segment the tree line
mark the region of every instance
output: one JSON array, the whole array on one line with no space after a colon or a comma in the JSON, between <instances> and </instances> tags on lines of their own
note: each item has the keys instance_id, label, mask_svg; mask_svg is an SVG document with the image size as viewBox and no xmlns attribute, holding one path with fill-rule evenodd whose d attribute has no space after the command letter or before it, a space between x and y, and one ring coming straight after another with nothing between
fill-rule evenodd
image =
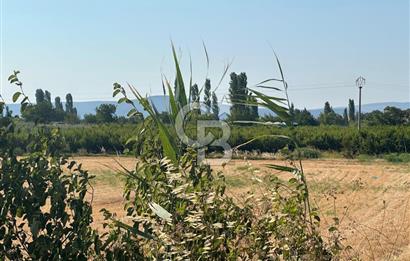
<instances>
[{"instance_id":1,"label":"tree line","mask_svg":"<svg viewBox=\"0 0 410 261\"><path fill-rule=\"evenodd\" d=\"M45 123L55 122L100 124L105 123L134 123L143 121L143 114L137 114L130 117L116 116L116 105L110 104L101 104L95 109L95 113L84 114L84 119L81 120L77 114L77 110L73 105L73 96L69 93L65 96L65 109L60 97L55 97L53 105L50 92L37 89L35 93L35 97L36 103L28 105L22 112L21 116L28 122ZM270 115L259 116L258 109L257 100L248 90L246 72L238 73L233 72L230 74L229 91L230 112L226 120L233 122L259 121L266 122L279 122L280 118L275 115ZM354 100L349 98L348 104L341 115L335 112L329 102L325 102L323 110L317 118L312 113L306 109L297 109L292 103L289 110L294 125L301 126L335 125L342 126L346 126L356 124L357 116ZM211 90L211 83L210 79L206 79L201 89L196 83L191 85L189 89L189 101L196 107L192 109L194 119L219 119L220 115L220 111L218 97L215 92ZM389 106L382 111L377 110L367 113L362 113L361 118L364 125L374 126L377 125L397 125L410 124L410 109L404 110L395 107ZM168 112L162 112L160 115L164 122L169 122L169 116ZM5 112L7 115L11 115L11 113L6 105ZM175 93L177 93L176 84L175 85Z\"/></svg>"},{"instance_id":2,"label":"tree line","mask_svg":"<svg viewBox=\"0 0 410 261\"><path fill-rule=\"evenodd\" d=\"M30 104L26 107L22 108L21 115L26 121L40 123L60 122L71 123L75 123L79 122L79 118L77 114L77 110L74 106L73 99L72 95L70 93L66 94L65 109L61 100L59 96L55 97L54 102L54 107L51 98L51 94L48 90L44 91L41 89L37 89L35 93L35 104Z\"/></svg>"},{"instance_id":3,"label":"tree line","mask_svg":"<svg viewBox=\"0 0 410 261\"><path fill-rule=\"evenodd\" d=\"M294 125L303 126L333 125L342 126L349 126L357 123L357 113L355 110L355 104L353 99L349 99L347 107L343 111L342 115L336 113L328 101L324 103L324 108L317 119L305 108L303 110L297 109L291 103L290 109L290 113L292 116ZM402 110L399 108L391 106L386 106L383 111L377 110L370 112L361 114L361 120L364 125L374 126L381 125L410 125L410 109ZM266 122L268 121L275 122L280 119L274 115L266 115L261 117L261 120Z\"/></svg>"}]
</instances>

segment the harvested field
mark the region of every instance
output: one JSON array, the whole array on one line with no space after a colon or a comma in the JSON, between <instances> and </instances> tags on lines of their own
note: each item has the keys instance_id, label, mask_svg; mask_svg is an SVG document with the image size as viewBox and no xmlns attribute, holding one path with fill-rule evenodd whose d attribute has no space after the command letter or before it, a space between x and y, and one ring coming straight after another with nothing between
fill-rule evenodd
<instances>
[{"instance_id":1,"label":"harvested field","mask_svg":"<svg viewBox=\"0 0 410 261\"><path fill-rule=\"evenodd\" d=\"M358 255L365 260L410 260L410 164L401 164L375 160L364 162L342 159L322 159L318 160L304 160L303 164L313 198L313 204L319 208L324 233L336 215L340 220L340 231L345 239L344 244L352 246L351 256ZM118 162L128 168L133 168L137 159L124 157L75 157L74 159L82 163L85 168L95 175L93 205L95 221L95 227L102 229L103 218L99 210L105 208L118 214L119 217L123 216L122 181L121 175L115 173L119 167ZM283 179L291 176L271 170L263 166L268 163L277 162L268 160L232 160L224 168L228 188L227 193L237 197L249 190L262 194L258 180L266 181L266 176L273 173ZM222 167L215 166L214 170L222 170Z\"/></svg>"}]
</instances>

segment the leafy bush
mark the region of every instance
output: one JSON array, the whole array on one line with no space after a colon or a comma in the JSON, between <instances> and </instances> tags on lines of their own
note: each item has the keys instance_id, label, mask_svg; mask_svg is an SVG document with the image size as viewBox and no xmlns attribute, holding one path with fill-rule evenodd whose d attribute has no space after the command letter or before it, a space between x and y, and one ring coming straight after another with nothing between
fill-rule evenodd
<instances>
[{"instance_id":1,"label":"leafy bush","mask_svg":"<svg viewBox=\"0 0 410 261\"><path fill-rule=\"evenodd\" d=\"M90 179L88 172L82 169L81 165L69 160L60 153L64 147L64 141L57 129L41 128L38 132L28 135L31 142L29 146L30 154L22 158L18 159L16 154L15 139L11 138L16 130L13 122L5 126L0 126L0 256L0 260L21 260L25 259L44 260L87 260L93 251L93 246L98 245L98 236L90 226L92 219L92 211L91 204L85 199Z\"/></svg>"},{"instance_id":2,"label":"leafy bush","mask_svg":"<svg viewBox=\"0 0 410 261\"><path fill-rule=\"evenodd\" d=\"M388 154L384 155L384 159L390 162L401 163L405 163L410 162L410 154L404 153L401 154L397 153L391 153L393 154Z\"/></svg>"},{"instance_id":3,"label":"leafy bush","mask_svg":"<svg viewBox=\"0 0 410 261\"><path fill-rule=\"evenodd\" d=\"M299 159L297 158L306 159L316 159L320 157L321 153L319 150L307 147L305 148L300 148L300 149L295 151L292 153L293 159Z\"/></svg>"}]
</instances>

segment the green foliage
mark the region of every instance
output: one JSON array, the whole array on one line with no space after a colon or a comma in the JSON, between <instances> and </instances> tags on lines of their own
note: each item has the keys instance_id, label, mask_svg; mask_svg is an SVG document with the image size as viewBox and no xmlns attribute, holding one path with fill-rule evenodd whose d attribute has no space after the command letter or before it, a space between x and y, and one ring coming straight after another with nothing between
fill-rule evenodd
<instances>
[{"instance_id":1,"label":"green foliage","mask_svg":"<svg viewBox=\"0 0 410 261\"><path fill-rule=\"evenodd\" d=\"M330 260L333 256L331 247L322 241L317 227L319 218L312 212L306 217L305 190L303 183L294 178L284 183L277 181L271 186L266 188L269 196L261 200L250 193L244 203L239 205L231 198L225 194L224 178L222 174L213 175L208 165L196 165L196 155L192 150L181 156L178 166L165 159L161 159L156 155L148 156L136 165L135 170L124 172L128 177L124 192L126 201L127 215L134 225L127 225L114 218L108 211L104 211L112 230L105 236L114 239L108 247L107 253L125 253L128 259L143 257L150 259L187 259L194 260L203 259L212 260L219 259L224 260L271 259L280 257L284 259L297 258L309 260ZM286 192L286 188L292 188L290 193ZM138 248L131 251L131 247ZM310 223L310 218L315 221ZM160 206L155 208L151 205ZM122 247L123 251L117 249Z\"/></svg>"},{"instance_id":2,"label":"green foliage","mask_svg":"<svg viewBox=\"0 0 410 261\"><path fill-rule=\"evenodd\" d=\"M360 154L378 155L392 153L404 153L410 149L410 126L385 126L363 127L359 135L356 127L324 126L299 126L292 129L269 126L245 126L241 125L231 129L231 134L228 142L233 148L257 136L272 135L285 135L294 137L301 147L310 147L318 150L342 152L348 159ZM120 123L89 125L80 124L76 125L60 125L62 135L66 142L64 153L76 153L80 150L90 153L99 153L103 150L108 153L123 153L134 150L133 144L126 141L138 136L138 129L142 120L137 120L132 124L129 118ZM266 137L254 141L239 148L244 151L275 152L287 145L287 141L273 139ZM36 131L38 127L25 123L18 123L16 132L12 134L16 141L15 147L25 153L29 152L28 147L30 143L29 132ZM170 128L171 117L169 113L164 112L158 114L159 119L166 124L167 128ZM196 136L192 129L187 129L187 135L191 137ZM202 115L198 119L213 119L213 117L206 117ZM10 120L6 117L2 117L6 123ZM214 135L219 136L214 130L210 130ZM116 121L120 122L121 118Z\"/></svg>"},{"instance_id":3,"label":"green foliage","mask_svg":"<svg viewBox=\"0 0 410 261\"><path fill-rule=\"evenodd\" d=\"M210 113L211 105L211 84L210 79L206 79L205 81L204 88L204 103L206 106L206 111L208 115Z\"/></svg>"},{"instance_id":4,"label":"green foliage","mask_svg":"<svg viewBox=\"0 0 410 261\"><path fill-rule=\"evenodd\" d=\"M90 178L87 171L73 161L69 162L61 153L66 147L64 140L69 140L68 136L61 136L59 130L45 127L32 128L28 134L30 154L17 160L15 130L13 124L0 129L0 157L1 161L0 184L0 259L86 260L99 258L110 260L262 260L270 259L287 260L331 260L342 251L336 226L329 227L330 241L326 243L320 232L320 219L316 209L311 208L309 192L301 161L293 162L289 165L268 165L272 170L287 172L289 179L282 182L272 171L269 183L260 182L266 192L262 197L249 193L242 203L225 194L225 179L222 173L214 173L209 165L198 162L197 152L192 148L174 140L175 130L174 125L166 126L155 107L132 86L127 86L149 115L138 127L136 136L125 143L134 143L140 156L134 169L129 170L122 166L126 180L124 193L127 222L119 220L107 210L103 210L109 230L100 237L91 227L91 204L85 200ZM171 123L176 123L178 111L187 104L184 83L173 45L172 47L177 74L175 97L166 78L163 85L168 87L171 110L169 117ZM246 107L261 103L289 123L290 116L287 109L277 104L283 100L251 90L255 99L247 99ZM140 113L121 85L114 83L114 96L121 94L118 103L128 103L132 106L129 117ZM281 135L265 135L271 138L278 138L298 151L296 139ZM65 110L75 116L75 110L69 104ZM246 144L258 141L261 137L252 137ZM21 89L19 96L23 96L22 104L26 104L26 97ZM16 77L11 77L11 81L22 85ZM72 136L77 139L79 135Z\"/></svg>"},{"instance_id":5,"label":"green foliage","mask_svg":"<svg viewBox=\"0 0 410 261\"><path fill-rule=\"evenodd\" d=\"M116 119L115 113L116 111L116 106L112 104L102 104L96 108L96 119L98 123L110 123L115 121Z\"/></svg>"},{"instance_id":6,"label":"green foliage","mask_svg":"<svg viewBox=\"0 0 410 261\"><path fill-rule=\"evenodd\" d=\"M315 126L319 124L318 122L310 112L305 108L303 110L295 109L293 113L293 120L296 125L301 126Z\"/></svg>"},{"instance_id":7,"label":"green foliage","mask_svg":"<svg viewBox=\"0 0 410 261\"><path fill-rule=\"evenodd\" d=\"M402 110L398 108L390 106L387 106L384 110L383 112L377 110L367 113L366 112L363 116L363 122L371 126L390 125L409 125L410 123L410 109L404 110Z\"/></svg>"},{"instance_id":8,"label":"green foliage","mask_svg":"<svg viewBox=\"0 0 410 261\"><path fill-rule=\"evenodd\" d=\"M19 86L21 91L16 92L13 96L13 102L15 102L22 96L25 98L21 100L21 113L23 118L28 122L43 123L57 122L78 123L79 121L77 114L76 108L73 107L72 97L71 94L67 94L66 111L63 110L63 106L60 97L55 97L55 105L54 109L51 100L51 93L46 90L45 92L41 89L37 89L35 94L36 100L36 104L29 103L29 99L22 90L22 83L18 80L17 76L19 72L17 72L9 77L9 81Z\"/></svg>"},{"instance_id":9,"label":"green foliage","mask_svg":"<svg viewBox=\"0 0 410 261\"><path fill-rule=\"evenodd\" d=\"M390 162L401 163L409 163L410 161L410 154L406 153L391 153L393 154L388 154L384 156L384 159Z\"/></svg>"},{"instance_id":10,"label":"green foliage","mask_svg":"<svg viewBox=\"0 0 410 261\"><path fill-rule=\"evenodd\" d=\"M140 160L132 171L124 168L124 173L127 177L124 194L126 202L127 219L131 222L123 223L107 210L103 210L110 232L104 235L105 241L105 256L110 259L199 260L297 259L312 260L329 260L341 250L337 239L331 244L325 243L319 233L320 219L315 211L310 208L308 187L301 166L294 164L287 166L270 165L272 169L289 172L291 176L288 182L281 182L272 174L272 183L266 188L267 196L260 198L255 195L249 195L242 204L238 204L234 199L225 194L225 181L222 173L213 173L209 165L198 162L196 151L192 148L173 142L168 134L174 132L173 125L168 131L154 107L131 86L128 87L149 114L140 128L136 142L149 147L142 150ZM175 123L177 113L185 99L180 95L174 95L166 80L171 107L170 121ZM272 106L273 111L277 112L277 106L273 101L275 97L268 97L256 91L252 91L258 98L262 99L267 107ZM114 94L122 94L121 102L130 100L123 87L114 84ZM183 80L178 76L179 66L174 54L178 82ZM291 141L288 137L277 135L276 136ZM329 231L333 234L337 230L333 227ZM176 86L184 86L182 81Z\"/></svg>"},{"instance_id":11,"label":"green foliage","mask_svg":"<svg viewBox=\"0 0 410 261\"><path fill-rule=\"evenodd\" d=\"M345 121L344 121L342 116L336 113L330 105L329 102L326 102L324 107L324 111L320 114L318 119L320 123L320 124L327 125L343 125Z\"/></svg>"},{"instance_id":12,"label":"green foliage","mask_svg":"<svg viewBox=\"0 0 410 261\"><path fill-rule=\"evenodd\" d=\"M353 99L349 99L348 106L348 118L349 122L355 122L355 108L354 101Z\"/></svg>"},{"instance_id":13,"label":"green foliage","mask_svg":"<svg viewBox=\"0 0 410 261\"><path fill-rule=\"evenodd\" d=\"M189 101L194 102L199 102L200 99L198 86L197 84L193 84L191 87L191 100Z\"/></svg>"},{"instance_id":14,"label":"green foliage","mask_svg":"<svg viewBox=\"0 0 410 261\"><path fill-rule=\"evenodd\" d=\"M219 110L220 112L218 101L217 95L216 95L214 91L212 94L212 113L214 117L214 119L219 119Z\"/></svg>"},{"instance_id":15,"label":"green foliage","mask_svg":"<svg viewBox=\"0 0 410 261\"><path fill-rule=\"evenodd\" d=\"M245 73L241 73L238 75L235 73L231 73L230 78L231 78L229 92L229 96L231 104L229 120L234 121L255 121L258 117L258 104L256 99L257 94L253 91L249 92L247 85L247 77Z\"/></svg>"},{"instance_id":16,"label":"green foliage","mask_svg":"<svg viewBox=\"0 0 410 261\"><path fill-rule=\"evenodd\" d=\"M65 144L58 129L51 129L44 127L35 132L28 134L30 155L17 159L16 146L14 135L16 129L12 121L6 126L0 126L0 228L0 260L88 260L91 255L95 253L95 247L99 245L98 235L90 226L92 219L92 211L91 204L85 199L89 185L90 176L81 166L74 161L70 161L60 153ZM20 92L19 97L23 96L22 103L27 100L23 92Z\"/></svg>"},{"instance_id":17,"label":"green foliage","mask_svg":"<svg viewBox=\"0 0 410 261\"><path fill-rule=\"evenodd\" d=\"M347 108L345 108L343 114L343 125L348 125L348 121L349 123L348 118Z\"/></svg>"}]
</instances>

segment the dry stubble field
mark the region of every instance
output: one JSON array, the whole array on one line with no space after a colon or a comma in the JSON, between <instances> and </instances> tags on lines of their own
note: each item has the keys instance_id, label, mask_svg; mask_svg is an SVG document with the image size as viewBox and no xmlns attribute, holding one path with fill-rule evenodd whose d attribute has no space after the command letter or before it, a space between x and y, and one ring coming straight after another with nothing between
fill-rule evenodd
<instances>
[{"instance_id":1,"label":"dry stubble field","mask_svg":"<svg viewBox=\"0 0 410 261\"><path fill-rule=\"evenodd\" d=\"M341 220L340 230L345 238L344 244L353 246L352 254L359 254L362 260L410 260L410 164L395 164L382 161L374 161L362 162L355 160L337 159L303 160L304 169L309 183L314 205L319 207L322 220L322 227L324 231L335 215ZM122 179L115 171L118 167L117 160L131 170L135 165L136 159L125 157L118 158L114 157L96 156L98 157L74 157L78 161L95 176L94 185L93 208L95 220L95 227L102 229L103 218L99 210L105 208L117 213L118 217L123 216ZM249 190L261 193L255 178L263 181L268 174L273 173L284 179L289 175L265 168L263 164L275 162L271 160L233 160L225 166L224 171L227 182L227 193L238 198ZM222 170L222 167L213 166L215 170Z\"/></svg>"}]
</instances>

